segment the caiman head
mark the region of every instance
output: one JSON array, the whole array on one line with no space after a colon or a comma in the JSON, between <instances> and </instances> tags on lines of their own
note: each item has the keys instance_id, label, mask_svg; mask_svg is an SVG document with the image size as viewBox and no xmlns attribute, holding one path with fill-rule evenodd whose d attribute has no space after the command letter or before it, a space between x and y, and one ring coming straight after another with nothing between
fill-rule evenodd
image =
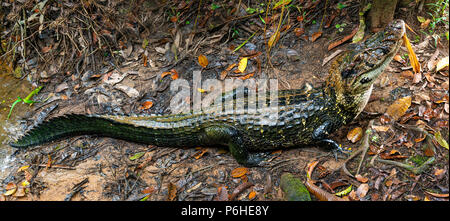
<instances>
[{"instance_id":1,"label":"caiman head","mask_svg":"<svg viewBox=\"0 0 450 221\"><path fill-rule=\"evenodd\" d=\"M363 42L349 45L346 51L337 58L330 67L327 83L328 88L332 89L336 95L337 102L345 106L356 108L358 113L364 108L371 94L373 83L388 65L395 55L403 42L402 38L405 33L405 24L403 20L394 20L383 30L375 34Z\"/></svg>"}]
</instances>

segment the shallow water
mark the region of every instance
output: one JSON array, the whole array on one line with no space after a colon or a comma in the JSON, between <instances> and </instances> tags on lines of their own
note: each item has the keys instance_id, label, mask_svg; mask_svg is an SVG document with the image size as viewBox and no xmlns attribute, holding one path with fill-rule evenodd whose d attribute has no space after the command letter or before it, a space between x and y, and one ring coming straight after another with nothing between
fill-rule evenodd
<instances>
[{"instance_id":1,"label":"shallow water","mask_svg":"<svg viewBox=\"0 0 450 221\"><path fill-rule=\"evenodd\" d=\"M10 156L15 150L8 145L7 145L11 140L10 136L19 132L18 121L26 112L32 109L28 104L24 104L21 102L16 104L9 119L7 118L11 105L17 99L17 95L24 99L32 90L32 86L26 79L22 80L16 78L4 73L0 73L0 181L4 179L12 168L12 164L15 158Z\"/></svg>"}]
</instances>

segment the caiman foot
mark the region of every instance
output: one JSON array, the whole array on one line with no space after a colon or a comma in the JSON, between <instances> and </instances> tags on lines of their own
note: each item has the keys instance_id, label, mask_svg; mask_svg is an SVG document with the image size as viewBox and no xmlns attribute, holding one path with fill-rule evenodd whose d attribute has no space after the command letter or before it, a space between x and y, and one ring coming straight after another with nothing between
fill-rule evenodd
<instances>
[{"instance_id":1,"label":"caiman foot","mask_svg":"<svg viewBox=\"0 0 450 221\"><path fill-rule=\"evenodd\" d=\"M347 158L350 152L349 151L344 149L333 140L329 139L322 139L321 141L320 139L320 144L328 147L331 149L336 161L337 161L338 155L339 154L344 154Z\"/></svg>"}]
</instances>

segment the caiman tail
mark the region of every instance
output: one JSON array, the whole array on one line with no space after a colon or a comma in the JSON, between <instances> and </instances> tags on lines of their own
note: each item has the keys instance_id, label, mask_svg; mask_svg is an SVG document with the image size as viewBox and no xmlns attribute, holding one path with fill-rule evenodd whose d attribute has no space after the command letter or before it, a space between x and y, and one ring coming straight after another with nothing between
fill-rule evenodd
<instances>
[{"instance_id":1,"label":"caiman tail","mask_svg":"<svg viewBox=\"0 0 450 221\"><path fill-rule=\"evenodd\" d=\"M9 144L13 147L20 148L24 148L37 145L67 137L81 135L95 135L115 138L135 142L160 146L172 146L176 147L185 146L192 146L198 144L200 134L198 130L191 129L187 134L186 128L182 127L168 128L156 128L141 126L137 126L120 122L100 116L90 115L79 115L71 114L53 118L40 124L32 129L17 141Z\"/></svg>"}]
</instances>

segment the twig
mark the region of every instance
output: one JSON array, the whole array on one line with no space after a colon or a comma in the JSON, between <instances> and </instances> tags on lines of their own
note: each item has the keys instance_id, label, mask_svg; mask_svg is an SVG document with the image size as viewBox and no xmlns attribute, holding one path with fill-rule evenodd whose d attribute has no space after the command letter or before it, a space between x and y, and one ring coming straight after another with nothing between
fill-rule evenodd
<instances>
[{"instance_id":1,"label":"twig","mask_svg":"<svg viewBox=\"0 0 450 221\"><path fill-rule=\"evenodd\" d=\"M369 137L372 133L371 127L372 127L374 119L373 121L373 119L369 121L368 125L366 130L361 144L360 149L362 149L362 152L361 159L358 166L356 174L359 174L361 166L364 160L364 158L366 154L369 147Z\"/></svg>"},{"instance_id":2,"label":"twig","mask_svg":"<svg viewBox=\"0 0 450 221\"><path fill-rule=\"evenodd\" d=\"M395 161L379 159L378 157L377 161L379 162L389 164L403 168L408 170L414 173L415 174L419 174L425 171L428 167L428 165L432 164L434 162L435 158L436 157L431 157L421 165L417 167L407 164L402 163Z\"/></svg>"},{"instance_id":3,"label":"twig","mask_svg":"<svg viewBox=\"0 0 450 221\"><path fill-rule=\"evenodd\" d=\"M89 182L88 178L86 178L79 183L75 185L72 189L72 191L68 194L66 196L64 200L65 201L70 201L73 196L77 193L85 188L87 186L82 186L85 184Z\"/></svg>"}]
</instances>

